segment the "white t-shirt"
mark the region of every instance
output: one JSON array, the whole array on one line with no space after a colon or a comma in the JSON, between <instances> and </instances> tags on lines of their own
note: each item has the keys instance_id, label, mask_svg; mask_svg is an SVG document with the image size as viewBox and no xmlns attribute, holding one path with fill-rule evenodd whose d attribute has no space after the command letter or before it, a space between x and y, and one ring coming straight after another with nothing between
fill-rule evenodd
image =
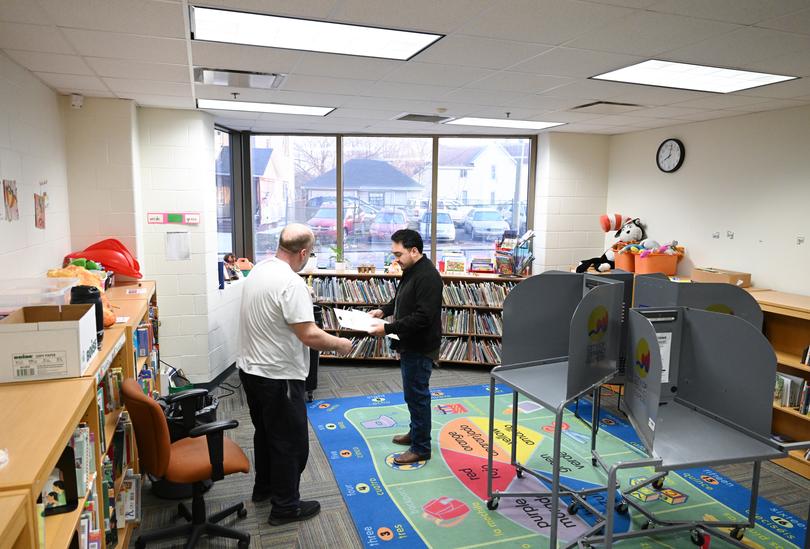
<instances>
[{"instance_id":1,"label":"white t-shirt","mask_svg":"<svg viewBox=\"0 0 810 549\"><path fill-rule=\"evenodd\" d=\"M287 263L273 257L257 263L244 281L240 318L240 339L237 366L247 373L273 379L305 380L309 371L309 348L299 340L289 325L304 322L314 322L313 305L307 286L302 277L295 273Z\"/></svg>"}]
</instances>

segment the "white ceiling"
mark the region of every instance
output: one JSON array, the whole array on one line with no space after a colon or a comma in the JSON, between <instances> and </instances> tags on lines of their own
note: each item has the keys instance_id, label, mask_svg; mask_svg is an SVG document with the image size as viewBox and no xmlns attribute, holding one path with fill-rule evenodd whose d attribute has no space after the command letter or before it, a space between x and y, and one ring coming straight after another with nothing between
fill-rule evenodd
<instances>
[{"instance_id":1,"label":"white ceiling","mask_svg":"<svg viewBox=\"0 0 810 549\"><path fill-rule=\"evenodd\" d=\"M567 122L553 131L617 134L644 129L810 104L810 0L339 0L200 0L200 5L446 34L440 41L407 62L193 41L189 39L188 0L0 0L0 49L59 93L134 99L141 106L194 109L195 98L231 99L231 91L240 92L239 99L337 107L327 118L213 111L219 123L236 129L278 132L376 133L515 133L511 130L450 126L392 120L403 113L504 118L509 111L512 118ZM725 95L589 80L590 76L651 58L796 75L802 79ZM192 66L290 74L280 90L266 91L193 85ZM642 106L621 115L571 112L571 107L599 100L636 103Z\"/></svg>"}]
</instances>

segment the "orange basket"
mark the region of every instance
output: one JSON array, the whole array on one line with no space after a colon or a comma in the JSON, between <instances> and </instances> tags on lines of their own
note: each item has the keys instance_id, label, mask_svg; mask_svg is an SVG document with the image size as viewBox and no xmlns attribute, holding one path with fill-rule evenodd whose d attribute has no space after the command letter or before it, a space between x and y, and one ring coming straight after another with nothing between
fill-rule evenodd
<instances>
[{"instance_id":1,"label":"orange basket","mask_svg":"<svg viewBox=\"0 0 810 549\"><path fill-rule=\"evenodd\" d=\"M679 255L657 254L651 254L644 257L638 256L635 261L636 274L644 274L661 273L668 276L675 276L677 269L677 263L680 257Z\"/></svg>"},{"instance_id":2,"label":"orange basket","mask_svg":"<svg viewBox=\"0 0 810 549\"><path fill-rule=\"evenodd\" d=\"M635 272L636 254L628 253L616 253L614 260L615 268L623 270L629 272Z\"/></svg>"}]
</instances>

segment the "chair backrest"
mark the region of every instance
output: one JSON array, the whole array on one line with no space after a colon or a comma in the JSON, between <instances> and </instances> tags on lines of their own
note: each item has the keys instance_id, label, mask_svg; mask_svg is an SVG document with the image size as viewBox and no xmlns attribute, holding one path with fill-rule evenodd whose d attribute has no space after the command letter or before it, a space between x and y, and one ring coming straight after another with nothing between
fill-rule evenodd
<instances>
[{"instance_id":1,"label":"chair backrest","mask_svg":"<svg viewBox=\"0 0 810 549\"><path fill-rule=\"evenodd\" d=\"M140 464L142 469L151 474L158 477L163 477L168 466L171 450L171 445L167 422L163 410L157 402L143 393L141 386L133 379L126 379L122 386L122 397L132 422L135 433Z\"/></svg>"}]
</instances>

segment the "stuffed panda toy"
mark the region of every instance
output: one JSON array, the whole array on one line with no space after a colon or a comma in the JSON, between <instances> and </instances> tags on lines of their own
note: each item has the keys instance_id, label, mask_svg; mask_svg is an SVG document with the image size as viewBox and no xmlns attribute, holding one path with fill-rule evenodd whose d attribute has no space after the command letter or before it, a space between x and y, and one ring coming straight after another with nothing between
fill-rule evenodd
<instances>
[{"instance_id":1,"label":"stuffed panda toy","mask_svg":"<svg viewBox=\"0 0 810 549\"><path fill-rule=\"evenodd\" d=\"M635 242L641 242L646 239L646 235L644 227L638 218L630 219L622 218L616 214L614 218L607 222L604 219L608 217L603 215L602 225L604 229L610 228L610 225L616 225L618 220L623 221L614 235L621 244L620 248L627 244ZM599 257L582 260L576 269L576 273L584 273L591 267L600 272L605 272L615 268L615 252L616 244L607 250Z\"/></svg>"}]
</instances>

